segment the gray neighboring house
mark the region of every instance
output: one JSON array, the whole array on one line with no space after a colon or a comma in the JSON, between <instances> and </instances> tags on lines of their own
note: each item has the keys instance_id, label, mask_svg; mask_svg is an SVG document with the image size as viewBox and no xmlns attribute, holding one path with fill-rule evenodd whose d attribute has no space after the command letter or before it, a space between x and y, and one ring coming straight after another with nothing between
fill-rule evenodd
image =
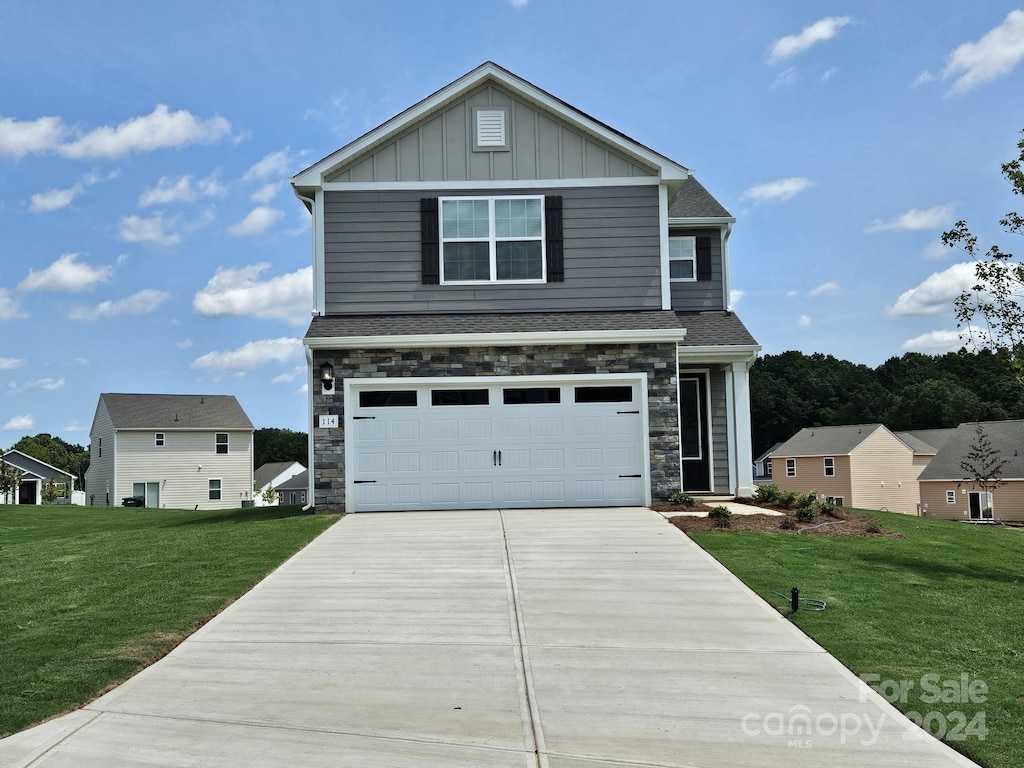
<instances>
[{"instance_id":1,"label":"gray neighboring house","mask_svg":"<svg viewBox=\"0 0 1024 768\"><path fill-rule=\"evenodd\" d=\"M291 505L300 504L304 505L307 503L309 479L308 470L303 469L301 472L289 478L280 484L277 488L279 504L284 504Z\"/></svg>"},{"instance_id":2,"label":"gray neighboring house","mask_svg":"<svg viewBox=\"0 0 1024 768\"><path fill-rule=\"evenodd\" d=\"M304 340L309 368L310 498L321 511L425 510L457 508L611 506L648 504L677 492L751 495L753 490L748 375L760 347L729 306L729 239L735 219L686 168L493 63L487 62L291 178L294 192L312 214L314 315Z\"/></svg>"},{"instance_id":3,"label":"gray neighboring house","mask_svg":"<svg viewBox=\"0 0 1024 768\"><path fill-rule=\"evenodd\" d=\"M928 516L956 520L977 522L998 520L1019 522L1024 521L1024 420L1004 420L980 423L980 427L996 453L996 460L1006 462L998 476L1000 481L992 491L986 491L974 482L972 473L964 469L962 462L970 462L968 455L978 443L978 421L960 424L941 447L932 461L919 476L920 496L923 513Z\"/></svg>"},{"instance_id":4,"label":"gray neighboring house","mask_svg":"<svg viewBox=\"0 0 1024 768\"><path fill-rule=\"evenodd\" d=\"M0 503L24 505L39 505L43 503L42 494L44 485L48 482L53 482L64 487L60 496L70 500L74 487L74 475L44 462L17 450L12 449L3 453L4 461L22 472L23 476L18 490L6 498L0 498Z\"/></svg>"},{"instance_id":5,"label":"gray neighboring house","mask_svg":"<svg viewBox=\"0 0 1024 768\"><path fill-rule=\"evenodd\" d=\"M267 501L264 497L268 490L276 491L281 484L305 472L307 468L298 462L290 461L285 462L268 462L256 469L254 475L254 494L255 506L274 506L278 504L279 494L273 493L271 501Z\"/></svg>"},{"instance_id":6,"label":"gray neighboring house","mask_svg":"<svg viewBox=\"0 0 1024 768\"><path fill-rule=\"evenodd\" d=\"M766 484L772 482L772 474L773 470L772 459L773 453L784 443L778 442L759 456L754 462L754 481L758 484Z\"/></svg>"},{"instance_id":7,"label":"gray neighboring house","mask_svg":"<svg viewBox=\"0 0 1024 768\"><path fill-rule=\"evenodd\" d=\"M234 396L217 395L133 394L105 393L100 395L90 432L90 465L86 475L86 505L117 506L128 496L144 497L146 507L185 509L229 509L251 503L253 495L253 425Z\"/></svg>"}]
</instances>

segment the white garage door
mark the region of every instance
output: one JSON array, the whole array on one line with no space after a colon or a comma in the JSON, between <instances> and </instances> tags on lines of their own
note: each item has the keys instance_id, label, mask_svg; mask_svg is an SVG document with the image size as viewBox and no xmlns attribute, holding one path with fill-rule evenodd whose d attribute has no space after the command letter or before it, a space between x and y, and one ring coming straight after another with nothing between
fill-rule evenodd
<instances>
[{"instance_id":1,"label":"white garage door","mask_svg":"<svg viewBox=\"0 0 1024 768\"><path fill-rule=\"evenodd\" d=\"M518 377L511 379L432 379L429 383L355 380L346 381L346 490L354 511L640 505L647 497L646 387L644 378L581 377L559 381Z\"/></svg>"}]
</instances>

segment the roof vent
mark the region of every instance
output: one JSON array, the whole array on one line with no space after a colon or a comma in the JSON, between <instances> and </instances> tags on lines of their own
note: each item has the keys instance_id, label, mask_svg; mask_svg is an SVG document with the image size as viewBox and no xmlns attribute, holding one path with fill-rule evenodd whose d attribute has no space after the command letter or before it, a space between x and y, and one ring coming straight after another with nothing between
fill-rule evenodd
<instances>
[{"instance_id":1,"label":"roof vent","mask_svg":"<svg viewBox=\"0 0 1024 768\"><path fill-rule=\"evenodd\" d=\"M480 150L497 149L507 149L507 110L503 108L480 108L475 110L476 148Z\"/></svg>"}]
</instances>

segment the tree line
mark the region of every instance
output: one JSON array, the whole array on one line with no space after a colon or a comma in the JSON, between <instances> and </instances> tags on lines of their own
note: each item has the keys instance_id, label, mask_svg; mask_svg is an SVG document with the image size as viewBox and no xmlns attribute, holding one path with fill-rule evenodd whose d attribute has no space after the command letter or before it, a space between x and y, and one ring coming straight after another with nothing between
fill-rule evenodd
<instances>
[{"instance_id":1,"label":"tree line","mask_svg":"<svg viewBox=\"0 0 1024 768\"><path fill-rule=\"evenodd\" d=\"M894 430L926 429L954 427L962 422L1024 418L1024 391L1003 353L984 349L974 352L963 350L936 356L910 352L888 360L874 368L818 353L808 355L794 350L760 357L752 367L750 379L752 438L755 457L806 427L879 422Z\"/></svg>"}]
</instances>

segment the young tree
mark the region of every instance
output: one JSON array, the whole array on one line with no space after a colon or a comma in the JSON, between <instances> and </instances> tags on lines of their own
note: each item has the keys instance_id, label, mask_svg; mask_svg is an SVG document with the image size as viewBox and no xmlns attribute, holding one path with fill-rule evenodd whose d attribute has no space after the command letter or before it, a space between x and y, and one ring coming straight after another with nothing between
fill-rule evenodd
<instances>
[{"instance_id":1,"label":"young tree","mask_svg":"<svg viewBox=\"0 0 1024 768\"><path fill-rule=\"evenodd\" d=\"M976 236L971 233L965 221L960 219L953 228L941 235L944 246L960 248L975 261L976 284L956 298L954 306L959 328L963 328L967 344L974 349L989 349L1003 356L1020 384L1024 386L1024 307L1020 304L1024 297L1024 266L1012 253L1004 251L996 244L982 254L979 249ZM1019 156L1001 166L1001 172L1010 184L1013 194L1024 196L1024 139L1018 142ZM1010 211L999 223L1008 234L1024 236L1024 215Z\"/></svg>"},{"instance_id":2,"label":"young tree","mask_svg":"<svg viewBox=\"0 0 1024 768\"><path fill-rule=\"evenodd\" d=\"M1002 478L1008 459L1002 457L1000 450L993 446L980 422L975 427L975 439L961 464L962 468L966 475L985 495L984 499L991 499L991 495L994 489L1006 483Z\"/></svg>"},{"instance_id":3,"label":"young tree","mask_svg":"<svg viewBox=\"0 0 1024 768\"><path fill-rule=\"evenodd\" d=\"M24 474L21 470L6 462L2 455L0 455L0 503L13 503L14 499L23 479Z\"/></svg>"}]
</instances>

